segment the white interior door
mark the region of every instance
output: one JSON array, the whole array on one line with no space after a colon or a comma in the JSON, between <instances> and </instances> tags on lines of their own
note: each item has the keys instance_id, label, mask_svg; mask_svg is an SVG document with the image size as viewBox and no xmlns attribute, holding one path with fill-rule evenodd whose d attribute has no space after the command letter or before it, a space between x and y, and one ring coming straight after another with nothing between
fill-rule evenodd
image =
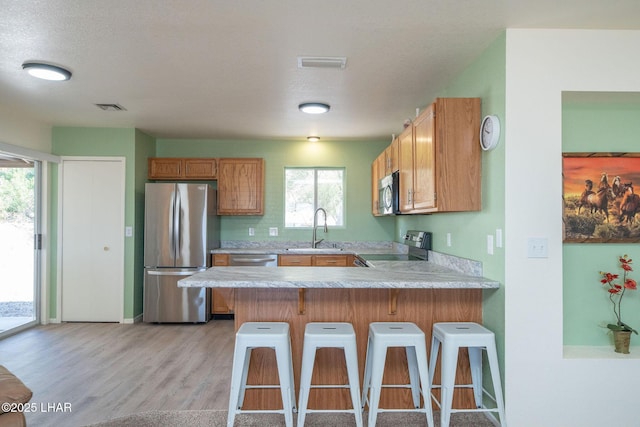
<instances>
[{"instance_id":1,"label":"white interior door","mask_svg":"<svg viewBox=\"0 0 640 427\"><path fill-rule=\"evenodd\" d=\"M63 159L62 164L61 184L62 194L61 200L62 222L61 303L62 321L122 322L123 316L124 273L124 200L125 160L112 158L100 159Z\"/></svg>"}]
</instances>

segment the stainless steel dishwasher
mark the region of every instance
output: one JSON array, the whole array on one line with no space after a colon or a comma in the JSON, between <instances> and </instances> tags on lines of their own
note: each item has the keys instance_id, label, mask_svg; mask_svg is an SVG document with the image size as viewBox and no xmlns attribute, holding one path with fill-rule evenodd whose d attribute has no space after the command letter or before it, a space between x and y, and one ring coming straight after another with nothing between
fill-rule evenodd
<instances>
[{"instance_id":1,"label":"stainless steel dishwasher","mask_svg":"<svg viewBox=\"0 0 640 427\"><path fill-rule=\"evenodd\" d=\"M229 254L229 266L254 266L273 267L277 267L278 258L276 254Z\"/></svg>"}]
</instances>

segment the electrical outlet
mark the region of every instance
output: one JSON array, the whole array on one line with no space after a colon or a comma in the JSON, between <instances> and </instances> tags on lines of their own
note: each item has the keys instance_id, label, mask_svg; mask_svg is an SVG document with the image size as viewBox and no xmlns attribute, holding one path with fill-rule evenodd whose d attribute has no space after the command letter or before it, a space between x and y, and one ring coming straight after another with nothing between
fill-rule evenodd
<instances>
[{"instance_id":1,"label":"electrical outlet","mask_svg":"<svg viewBox=\"0 0 640 427\"><path fill-rule=\"evenodd\" d=\"M248 231L249 236L255 236L255 229L254 227L250 227L249 226Z\"/></svg>"},{"instance_id":2,"label":"electrical outlet","mask_svg":"<svg viewBox=\"0 0 640 427\"><path fill-rule=\"evenodd\" d=\"M548 258L548 242L547 238L528 238L528 258Z\"/></svg>"},{"instance_id":3,"label":"electrical outlet","mask_svg":"<svg viewBox=\"0 0 640 427\"><path fill-rule=\"evenodd\" d=\"M269 230L269 236L278 236L278 228L276 227L270 227Z\"/></svg>"},{"instance_id":4,"label":"electrical outlet","mask_svg":"<svg viewBox=\"0 0 640 427\"><path fill-rule=\"evenodd\" d=\"M132 237L133 235L133 227L131 226L126 226L125 229L125 236L128 237Z\"/></svg>"}]
</instances>

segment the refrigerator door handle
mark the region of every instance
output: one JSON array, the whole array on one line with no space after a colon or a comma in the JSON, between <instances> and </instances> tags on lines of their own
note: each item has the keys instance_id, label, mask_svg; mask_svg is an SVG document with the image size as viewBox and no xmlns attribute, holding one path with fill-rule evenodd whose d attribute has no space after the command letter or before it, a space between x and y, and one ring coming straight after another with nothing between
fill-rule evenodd
<instances>
[{"instance_id":1,"label":"refrigerator door handle","mask_svg":"<svg viewBox=\"0 0 640 427\"><path fill-rule=\"evenodd\" d=\"M169 240L170 252L175 265L175 252L176 254L175 247L175 192L172 192L171 196L169 218L169 225L168 223L169 231Z\"/></svg>"},{"instance_id":2,"label":"refrigerator door handle","mask_svg":"<svg viewBox=\"0 0 640 427\"><path fill-rule=\"evenodd\" d=\"M175 232L176 240L175 238L176 250L176 259L180 258L182 251L182 224L181 218L182 220L181 194L177 193L175 198L176 202L176 206L175 213L176 211L175 228Z\"/></svg>"}]
</instances>

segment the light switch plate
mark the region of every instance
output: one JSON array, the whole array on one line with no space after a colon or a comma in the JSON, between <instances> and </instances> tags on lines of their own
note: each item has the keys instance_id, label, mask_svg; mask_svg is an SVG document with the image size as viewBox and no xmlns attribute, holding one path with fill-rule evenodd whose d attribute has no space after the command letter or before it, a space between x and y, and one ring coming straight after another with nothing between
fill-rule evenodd
<instances>
[{"instance_id":1,"label":"light switch plate","mask_svg":"<svg viewBox=\"0 0 640 427\"><path fill-rule=\"evenodd\" d=\"M527 247L528 251L528 258L548 258L548 238L529 238Z\"/></svg>"},{"instance_id":2,"label":"light switch plate","mask_svg":"<svg viewBox=\"0 0 640 427\"><path fill-rule=\"evenodd\" d=\"M503 246L503 240L502 229L496 229L496 234L495 232L496 240L496 247L498 248L502 248Z\"/></svg>"},{"instance_id":3,"label":"light switch plate","mask_svg":"<svg viewBox=\"0 0 640 427\"><path fill-rule=\"evenodd\" d=\"M269 236L278 236L278 228L276 227L270 227L269 230Z\"/></svg>"},{"instance_id":4,"label":"light switch plate","mask_svg":"<svg viewBox=\"0 0 640 427\"><path fill-rule=\"evenodd\" d=\"M494 236L490 234L488 235L487 236L487 252L489 255L493 255L494 253Z\"/></svg>"}]
</instances>

